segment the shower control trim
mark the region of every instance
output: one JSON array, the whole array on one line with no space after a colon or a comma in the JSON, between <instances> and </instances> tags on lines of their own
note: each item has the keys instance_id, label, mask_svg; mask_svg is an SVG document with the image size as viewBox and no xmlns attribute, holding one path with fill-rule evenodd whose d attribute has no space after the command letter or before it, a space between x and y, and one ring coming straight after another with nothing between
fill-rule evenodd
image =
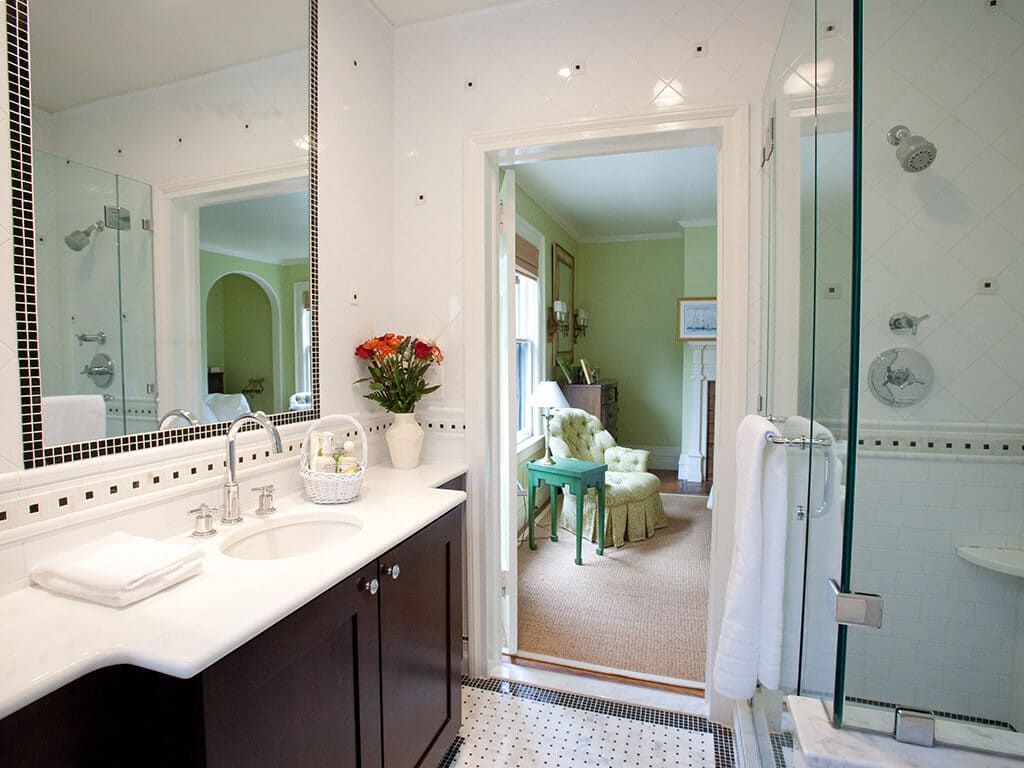
<instances>
[{"instance_id":1,"label":"shower control trim","mask_svg":"<svg viewBox=\"0 0 1024 768\"><path fill-rule=\"evenodd\" d=\"M105 344L107 337L106 332L101 330L95 334L82 333L80 334L74 334L76 339L81 347L85 342L95 342L101 345Z\"/></svg>"},{"instance_id":2,"label":"shower control trim","mask_svg":"<svg viewBox=\"0 0 1024 768\"><path fill-rule=\"evenodd\" d=\"M905 334L909 331L913 335L917 335L919 325L925 320L929 318L930 314L926 314L919 316L914 316L903 312L892 314L889 320L889 327L894 334L901 335Z\"/></svg>"}]
</instances>

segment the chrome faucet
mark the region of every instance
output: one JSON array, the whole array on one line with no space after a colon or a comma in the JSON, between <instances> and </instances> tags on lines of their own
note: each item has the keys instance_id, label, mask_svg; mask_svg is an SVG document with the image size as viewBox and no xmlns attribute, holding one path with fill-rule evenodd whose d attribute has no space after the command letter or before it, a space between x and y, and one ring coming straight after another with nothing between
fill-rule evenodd
<instances>
[{"instance_id":1,"label":"chrome faucet","mask_svg":"<svg viewBox=\"0 0 1024 768\"><path fill-rule=\"evenodd\" d=\"M158 426L158 430L164 430L180 417L188 422L189 426L198 426L200 423L198 419L190 410L181 408L176 408L167 412L160 420Z\"/></svg>"},{"instance_id":2,"label":"chrome faucet","mask_svg":"<svg viewBox=\"0 0 1024 768\"><path fill-rule=\"evenodd\" d=\"M251 421L261 426L269 433L275 453L282 454L282 446L279 432L263 411L258 411L254 413L250 412L238 416L229 426L227 434L227 475L224 487L224 500L221 523L226 524L234 524L242 521L239 499L239 488L235 478L236 466L236 454L235 441L238 432L245 423Z\"/></svg>"}]
</instances>

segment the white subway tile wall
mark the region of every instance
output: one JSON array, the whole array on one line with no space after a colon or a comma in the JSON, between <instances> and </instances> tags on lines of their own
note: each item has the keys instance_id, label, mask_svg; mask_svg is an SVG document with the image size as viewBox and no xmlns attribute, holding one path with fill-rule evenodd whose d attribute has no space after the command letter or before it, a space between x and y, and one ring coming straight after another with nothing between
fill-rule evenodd
<instances>
[{"instance_id":1,"label":"white subway tile wall","mask_svg":"<svg viewBox=\"0 0 1024 768\"><path fill-rule=\"evenodd\" d=\"M1024 694L1011 681L1024 675L1024 658L1018 652L1015 665L1015 645L1024 619L1024 590L1020 579L978 567L956 556L958 545L1024 547L1024 466L1020 463L976 457L911 457L874 453L858 458L852 583L855 590L881 593L885 598L885 622L880 630L850 629L846 695L990 719L1023 727Z\"/></svg>"}]
</instances>

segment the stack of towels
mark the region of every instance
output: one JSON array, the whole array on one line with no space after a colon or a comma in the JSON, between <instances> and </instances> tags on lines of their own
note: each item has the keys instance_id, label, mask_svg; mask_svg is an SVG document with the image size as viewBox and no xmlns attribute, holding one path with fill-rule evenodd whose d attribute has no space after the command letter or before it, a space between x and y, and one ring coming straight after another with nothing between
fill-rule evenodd
<instances>
[{"instance_id":1,"label":"stack of towels","mask_svg":"<svg viewBox=\"0 0 1024 768\"><path fill-rule=\"evenodd\" d=\"M47 590L115 607L127 606L200 573L202 569L202 552L193 547L115 532L87 545L46 559L36 564L30 571L32 581Z\"/></svg>"}]
</instances>

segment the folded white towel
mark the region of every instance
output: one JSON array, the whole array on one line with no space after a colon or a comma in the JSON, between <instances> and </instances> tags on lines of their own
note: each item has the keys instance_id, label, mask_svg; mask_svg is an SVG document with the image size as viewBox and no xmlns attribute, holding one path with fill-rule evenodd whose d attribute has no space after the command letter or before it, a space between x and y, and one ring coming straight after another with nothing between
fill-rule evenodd
<instances>
[{"instance_id":1,"label":"folded white towel","mask_svg":"<svg viewBox=\"0 0 1024 768\"><path fill-rule=\"evenodd\" d=\"M759 416L747 415L737 431L737 479L733 550L721 631L714 667L714 686L722 694L736 699L752 697L759 678L767 687L778 688L781 667L786 531L786 450L781 446L768 445L765 434L779 436L779 432L771 422Z\"/></svg>"},{"instance_id":2,"label":"folded white towel","mask_svg":"<svg viewBox=\"0 0 1024 768\"><path fill-rule=\"evenodd\" d=\"M201 572L202 568L202 552L192 547L115 532L85 546L45 559L34 566L30 572L31 581L48 590L115 607L127 606Z\"/></svg>"},{"instance_id":3,"label":"folded white towel","mask_svg":"<svg viewBox=\"0 0 1024 768\"><path fill-rule=\"evenodd\" d=\"M241 415L250 411L250 406L244 394L240 393L225 394L221 393L211 393L206 397L204 405L204 421L208 423L219 421L231 421Z\"/></svg>"}]
</instances>

